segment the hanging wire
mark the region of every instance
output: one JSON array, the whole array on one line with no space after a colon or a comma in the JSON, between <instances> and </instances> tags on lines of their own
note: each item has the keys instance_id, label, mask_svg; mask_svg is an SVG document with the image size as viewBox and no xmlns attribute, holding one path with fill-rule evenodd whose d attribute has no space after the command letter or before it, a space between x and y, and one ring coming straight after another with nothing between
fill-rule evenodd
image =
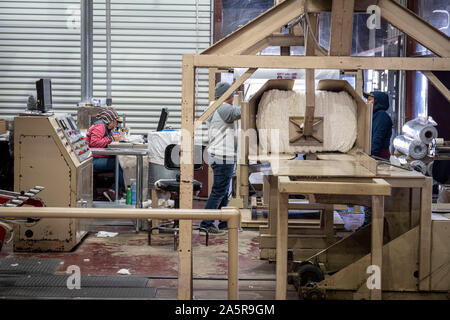
<instances>
[{"instance_id":1,"label":"hanging wire","mask_svg":"<svg viewBox=\"0 0 450 320\"><path fill-rule=\"evenodd\" d=\"M328 55L328 52L321 47L317 41L316 36L317 35L314 35L312 30L311 25L309 18L308 9L308 0L304 2L304 11L305 19L307 27L307 31L312 39L316 48L326 56ZM306 48L308 38L309 37L305 36L305 46Z\"/></svg>"}]
</instances>

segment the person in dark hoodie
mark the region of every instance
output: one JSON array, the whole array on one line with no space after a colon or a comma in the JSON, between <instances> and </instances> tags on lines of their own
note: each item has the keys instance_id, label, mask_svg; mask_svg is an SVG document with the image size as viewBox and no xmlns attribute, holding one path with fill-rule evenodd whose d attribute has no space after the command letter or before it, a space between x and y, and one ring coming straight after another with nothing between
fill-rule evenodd
<instances>
[{"instance_id":1,"label":"person in dark hoodie","mask_svg":"<svg viewBox=\"0 0 450 320\"><path fill-rule=\"evenodd\" d=\"M365 95L368 99L367 103L373 105L372 135L371 146L371 155L377 156L382 158L389 159L390 157L390 153L389 149L393 123L390 117L386 111L389 107L389 98L387 94L383 92L379 91L375 91Z\"/></svg>"}]
</instances>

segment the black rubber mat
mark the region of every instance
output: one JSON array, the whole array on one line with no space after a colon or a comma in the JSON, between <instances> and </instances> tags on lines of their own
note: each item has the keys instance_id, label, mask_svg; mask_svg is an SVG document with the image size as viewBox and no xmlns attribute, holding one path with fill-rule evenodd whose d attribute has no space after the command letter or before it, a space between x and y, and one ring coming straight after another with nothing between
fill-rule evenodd
<instances>
[{"instance_id":1,"label":"black rubber mat","mask_svg":"<svg viewBox=\"0 0 450 320\"><path fill-rule=\"evenodd\" d=\"M21 274L25 275L40 274L52 274L56 271L60 264L62 260L58 259L44 258L18 258L0 258L0 274L15 274L19 275Z\"/></svg>"},{"instance_id":2,"label":"black rubber mat","mask_svg":"<svg viewBox=\"0 0 450 320\"><path fill-rule=\"evenodd\" d=\"M56 298L60 299L69 298L76 299L76 298L99 299L150 299L155 297L156 293L156 288L112 288L108 287L104 288L84 287L80 289L70 289L62 287L0 287L0 299L41 298Z\"/></svg>"},{"instance_id":3,"label":"black rubber mat","mask_svg":"<svg viewBox=\"0 0 450 320\"><path fill-rule=\"evenodd\" d=\"M8 276L0 277L0 287L62 287L66 288L69 275L34 275L32 276ZM147 277L131 276L81 276L80 283L80 287L88 287L105 288L109 287L116 288L145 288L148 281Z\"/></svg>"}]
</instances>

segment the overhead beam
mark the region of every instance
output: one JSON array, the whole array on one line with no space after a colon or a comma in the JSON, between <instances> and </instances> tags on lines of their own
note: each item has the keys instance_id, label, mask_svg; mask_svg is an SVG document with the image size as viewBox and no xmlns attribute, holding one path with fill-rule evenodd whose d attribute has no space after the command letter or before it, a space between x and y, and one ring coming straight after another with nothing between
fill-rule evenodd
<instances>
[{"instance_id":1,"label":"overhead beam","mask_svg":"<svg viewBox=\"0 0 450 320\"><path fill-rule=\"evenodd\" d=\"M202 52L201 55L220 54L238 54L242 51L252 46L278 30L284 25L299 16L304 12L304 4L305 0L286 0L256 18Z\"/></svg>"},{"instance_id":2,"label":"overhead beam","mask_svg":"<svg viewBox=\"0 0 450 320\"><path fill-rule=\"evenodd\" d=\"M406 34L439 56L444 57L450 57L450 38L439 30L419 17L413 12L401 5L391 0L378 0L377 4L380 8L381 17Z\"/></svg>"},{"instance_id":3,"label":"overhead beam","mask_svg":"<svg viewBox=\"0 0 450 320\"><path fill-rule=\"evenodd\" d=\"M424 71L421 73L423 73L434 87L450 102L450 90L435 76L432 72L428 71Z\"/></svg>"},{"instance_id":4,"label":"overhead beam","mask_svg":"<svg viewBox=\"0 0 450 320\"><path fill-rule=\"evenodd\" d=\"M253 55L263 50L269 46L281 46L279 47L288 46L304 46L304 40L303 36L297 36L289 34L272 34L248 48L241 52L241 54L246 55Z\"/></svg>"},{"instance_id":5,"label":"overhead beam","mask_svg":"<svg viewBox=\"0 0 450 320\"><path fill-rule=\"evenodd\" d=\"M330 46L329 55L334 56L350 56L351 54L354 9L355 1L353 0L332 0L331 24L330 39Z\"/></svg>"},{"instance_id":6,"label":"overhead beam","mask_svg":"<svg viewBox=\"0 0 450 320\"><path fill-rule=\"evenodd\" d=\"M256 68L249 68L242 76L231 85L229 89L206 110L195 122L195 128L198 128L201 124L204 121L235 91L237 89L256 71Z\"/></svg>"},{"instance_id":7,"label":"overhead beam","mask_svg":"<svg viewBox=\"0 0 450 320\"><path fill-rule=\"evenodd\" d=\"M228 55L194 55L193 59L195 67L213 67L268 68L317 69L339 69L362 70L372 69L375 70L401 70L450 71L450 58L430 57L416 57L412 58L398 57L333 57L329 56L319 57L293 56L286 57L276 56L256 56L240 55L236 56Z\"/></svg>"}]
</instances>

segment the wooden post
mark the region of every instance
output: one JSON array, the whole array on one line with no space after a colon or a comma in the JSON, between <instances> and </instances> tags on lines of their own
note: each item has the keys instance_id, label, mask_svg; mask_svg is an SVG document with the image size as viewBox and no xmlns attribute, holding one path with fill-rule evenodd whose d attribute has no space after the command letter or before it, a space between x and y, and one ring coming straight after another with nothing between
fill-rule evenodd
<instances>
[{"instance_id":1,"label":"wooden post","mask_svg":"<svg viewBox=\"0 0 450 320\"><path fill-rule=\"evenodd\" d=\"M238 251L238 230L237 226L230 226L229 222L228 235L228 248L229 252L228 269L228 300L238 300L238 260L239 256Z\"/></svg>"},{"instance_id":2,"label":"wooden post","mask_svg":"<svg viewBox=\"0 0 450 320\"><path fill-rule=\"evenodd\" d=\"M182 122L180 168L181 177L180 180L180 208L187 209L192 209L193 201L194 150L194 125L195 103L194 95L195 83L195 69L192 56L186 54L183 58L182 81ZM178 299L188 300L192 299L193 294L192 267L193 263L192 256L192 220L181 220L179 224L179 244L179 263L178 286Z\"/></svg>"},{"instance_id":3,"label":"wooden post","mask_svg":"<svg viewBox=\"0 0 450 320\"><path fill-rule=\"evenodd\" d=\"M304 123L304 136L311 136L313 131L314 114L315 106L315 69L306 69L305 76L306 103ZM305 39L306 39L306 50L305 55L310 56L315 55L315 47L314 40L310 32L307 32ZM317 21L318 23L317 15L313 14L309 14L309 22L310 20L312 34L315 36L317 31Z\"/></svg>"},{"instance_id":4,"label":"wooden post","mask_svg":"<svg viewBox=\"0 0 450 320\"><path fill-rule=\"evenodd\" d=\"M426 176L424 184L421 190L421 209L419 231L420 229L419 246L419 290L424 291L430 291L431 255L431 213L432 191L432 178Z\"/></svg>"},{"instance_id":5,"label":"wooden post","mask_svg":"<svg viewBox=\"0 0 450 320\"><path fill-rule=\"evenodd\" d=\"M279 206L279 202L278 195L279 197L278 182L278 178L272 175L268 177L269 179L269 201L268 220L267 218L268 224L268 233L272 235L277 233L277 213L279 209L278 204Z\"/></svg>"},{"instance_id":6,"label":"wooden post","mask_svg":"<svg viewBox=\"0 0 450 320\"><path fill-rule=\"evenodd\" d=\"M209 106L215 99L215 85L216 80L217 68L210 68L209 71ZM213 171L210 165L208 165L208 197L211 193L213 182Z\"/></svg>"},{"instance_id":7,"label":"wooden post","mask_svg":"<svg viewBox=\"0 0 450 320\"><path fill-rule=\"evenodd\" d=\"M334 56L350 56L351 52L353 25L354 8L355 0L333 0L332 3L331 24L330 41L330 46L329 55Z\"/></svg>"},{"instance_id":8,"label":"wooden post","mask_svg":"<svg viewBox=\"0 0 450 320\"><path fill-rule=\"evenodd\" d=\"M380 289L375 288L370 291L370 296L371 300L381 300L382 294L382 290L381 286L382 280L382 263L383 241L384 212L384 196L372 196L372 223L371 246L371 265L379 267L380 273Z\"/></svg>"},{"instance_id":9,"label":"wooden post","mask_svg":"<svg viewBox=\"0 0 450 320\"><path fill-rule=\"evenodd\" d=\"M265 174L263 174L263 204L264 206L268 206L270 202L270 187L269 176L268 176Z\"/></svg>"},{"instance_id":10,"label":"wooden post","mask_svg":"<svg viewBox=\"0 0 450 320\"><path fill-rule=\"evenodd\" d=\"M276 246L276 300L286 300L287 280L287 260L288 238L288 193L278 193L278 210L277 217L278 215Z\"/></svg>"}]
</instances>

